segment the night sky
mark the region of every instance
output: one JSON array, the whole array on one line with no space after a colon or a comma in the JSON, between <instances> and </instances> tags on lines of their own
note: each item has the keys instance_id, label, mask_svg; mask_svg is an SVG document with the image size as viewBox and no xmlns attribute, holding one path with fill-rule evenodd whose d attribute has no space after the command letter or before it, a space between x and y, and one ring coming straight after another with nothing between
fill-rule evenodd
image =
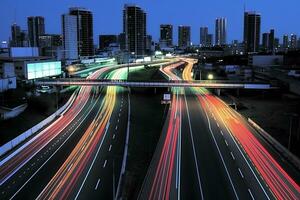
<instances>
[{"instance_id":1,"label":"night sky","mask_svg":"<svg viewBox=\"0 0 300 200\"><path fill-rule=\"evenodd\" d=\"M151 34L156 41L159 37L159 25L163 23L170 23L176 26L174 33L174 42L177 43L177 25L190 25L192 28L192 42L198 44L199 42L199 26L208 26L210 32L214 33L214 21L216 17L227 17L228 21L228 43L235 39L242 39L244 3L246 6L246 10L254 10L262 13L262 32L268 31L271 28L275 28L277 37L281 39L283 34L292 34L290 33L300 34L300 14L299 10L300 4L299 0L223 0L138 0L134 1L112 0L0 0L1 9L0 16L0 40L7 40L10 35L10 25L15 21L20 25L22 29L27 29L26 21L27 16L36 16L40 15L45 17L46 29L46 33L61 33L61 14L66 13L70 6L79 6L88 8L94 13L94 43L98 42L97 34L119 34L122 30L122 10L125 3L134 3L142 7L148 13L147 24L147 28L148 34Z\"/></svg>"}]
</instances>

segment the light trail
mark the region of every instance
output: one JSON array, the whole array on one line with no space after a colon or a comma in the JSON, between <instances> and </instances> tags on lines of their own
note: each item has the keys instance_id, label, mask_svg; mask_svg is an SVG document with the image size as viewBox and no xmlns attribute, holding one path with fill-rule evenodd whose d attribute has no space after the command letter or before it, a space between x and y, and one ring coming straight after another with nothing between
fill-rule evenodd
<instances>
[{"instance_id":1,"label":"light trail","mask_svg":"<svg viewBox=\"0 0 300 200\"><path fill-rule=\"evenodd\" d=\"M259 173L262 178L275 198L285 200L287 199L296 200L300 199L300 187L286 172L260 142L251 131L246 121L234 111L229 107L221 100L213 95L209 93L209 91L203 88L193 88L193 90L197 96L199 101L204 109L211 111L217 116L217 121L222 122L232 135L233 138L238 141L238 143L242 148L254 166L257 173ZM183 72L183 79L188 81L192 80L191 75L193 65L190 61Z\"/></svg>"},{"instance_id":2,"label":"light trail","mask_svg":"<svg viewBox=\"0 0 300 200\"><path fill-rule=\"evenodd\" d=\"M94 121L90 125L79 142L73 150L67 159L37 198L38 199L64 199L68 198L78 182L78 180L83 173L86 168L91 161L95 153L97 148L101 142L105 138L103 137L106 127L108 126L110 118L114 109L116 99L117 87L111 86L108 88L100 109ZM114 71L110 74L112 79L119 79L125 77L127 70L123 68Z\"/></svg>"},{"instance_id":3,"label":"light trail","mask_svg":"<svg viewBox=\"0 0 300 200\"><path fill-rule=\"evenodd\" d=\"M83 86L80 90L75 100L72 105L66 113L55 121L47 128L37 135L22 146L20 148L19 152L15 155L11 157L9 155L8 159L5 159L5 162L1 162L0 171L0 185L2 185L12 176L33 157L42 149L61 133L66 127L68 127L85 106L90 98L94 98L95 97L90 95L92 88L91 86ZM88 77L88 79L92 79L97 78L102 74L110 68L104 68L99 70L93 74Z\"/></svg>"}]
</instances>

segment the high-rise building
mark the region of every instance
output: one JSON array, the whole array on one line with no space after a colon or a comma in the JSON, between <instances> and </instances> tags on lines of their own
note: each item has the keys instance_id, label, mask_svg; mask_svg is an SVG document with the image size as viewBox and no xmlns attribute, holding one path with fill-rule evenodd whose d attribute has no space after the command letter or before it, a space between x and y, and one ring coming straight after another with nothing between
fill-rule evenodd
<instances>
[{"instance_id":1,"label":"high-rise building","mask_svg":"<svg viewBox=\"0 0 300 200\"><path fill-rule=\"evenodd\" d=\"M215 44L219 46L224 45L226 45L227 41L227 22L226 18L218 18L216 19L215 30Z\"/></svg>"},{"instance_id":2,"label":"high-rise building","mask_svg":"<svg viewBox=\"0 0 300 200\"><path fill-rule=\"evenodd\" d=\"M118 43L118 36L116 35L99 35L99 46L100 50L104 50L105 48L109 47L110 44L114 43Z\"/></svg>"},{"instance_id":3,"label":"high-rise building","mask_svg":"<svg viewBox=\"0 0 300 200\"><path fill-rule=\"evenodd\" d=\"M77 36L78 50L79 56L90 56L94 55L94 51L93 32L93 16L92 12L84 8L76 7L74 7L69 9L69 15L75 16L76 17L77 25Z\"/></svg>"},{"instance_id":4,"label":"high-rise building","mask_svg":"<svg viewBox=\"0 0 300 200\"><path fill-rule=\"evenodd\" d=\"M278 49L279 47L280 49L279 38L275 38L274 41L274 47L276 52Z\"/></svg>"},{"instance_id":5,"label":"high-rise building","mask_svg":"<svg viewBox=\"0 0 300 200\"><path fill-rule=\"evenodd\" d=\"M213 34L208 34L207 37L207 47L212 47L213 45Z\"/></svg>"},{"instance_id":6,"label":"high-rise building","mask_svg":"<svg viewBox=\"0 0 300 200\"><path fill-rule=\"evenodd\" d=\"M284 49L288 49L289 47L289 36L288 35L284 35L283 38L283 47Z\"/></svg>"},{"instance_id":7,"label":"high-rise building","mask_svg":"<svg viewBox=\"0 0 300 200\"><path fill-rule=\"evenodd\" d=\"M269 48L269 43L270 33L263 33L262 38L262 46L264 51L267 51Z\"/></svg>"},{"instance_id":8,"label":"high-rise building","mask_svg":"<svg viewBox=\"0 0 300 200\"><path fill-rule=\"evenodd\" d=\"M161 25L160 26L160 44L164 44L165 46L170 47L173 45L173 26L170 24L163 24Z\"/></svg>"},{"instance_id":9,"label":"high-rise building","mask_svg":"<svg viewBox=\"0 0 300 200\"><path fill-rule=\"evenodd\" d=\"M297 49L297 35L293 34L291 34L290 48L294 50Z\"/></svg>"},{"instance_id":10,"label":"high-rise building","mask_svg":"<svg viewBox=\"0 0 300 200\"><path fill-rule=\"evenodd\" d=\"M78 31L77 22L77 16L67 14L63 14L65 15L62 15L62 26L63 38L64 58L68 60L73 60L78 59L78 35L77 29Z\"/></svg>"},{"instance_id":11,"label":"high-rise building","mask_svg":"<svg viewBox=\"0 0 300 200\"><path fill-rule=\"evenodd\" d=\"M268 49L270 52L274 52L275 48L275 43L274 45L275 39L275 33L274 29L271 29L269 35L269 40Z\"/></svg>"},{"instance_id":12,"label":"high-rise building","mask_svg":"<svg viewBox=\"0 0 300 200\"><path fill-rule=\"evenodd\" d=\"M190 46L191 44L191 27L189 26L179 26L178 29L178 44L179 48L184 49Z\"/></svg>"},{"instance_id":13,"label":"high-rise building","mask_svg":"<svg viewBox=\"0 0 300 200\"><path fill-rule=\"evenodd\" d=\"M261 19L261 15L259 13L253 12L245 12L244 15L244 43L246 52L256 52L259 50L260 38Z\"/></svg>"},{"instance_id":14,"label":"high-rise building","mask_svg":"<svg viewBox=\"0 0 300 200\"><path fill-rule=\"evenodd\" d=\"M39 36L45 34L45 26L44 17L38 16L32 16L27 18L28 31L29 37L30 46L33 47L39 47Z\"/></svg>"},{"instance_id":15,"label":"high-rise building","mask_svg":"<svg viewBox=\"0 0 300 200\"><path fill-rule=\"evenodd\" d=\"M208 27L200 27L200 46L202 47L206 47L207 45L208 37L207 39L208 35Z\"/></svg>"},{"instance_id":16,"label":"high-rise building","mask_svg":"<svg viewBox=\"0 0 300 200\"><path fill-rule=\"evenodd\" d=\"M133 53L137 56L146 54L145 53L146 37L147 33L146 28L146 14L139 6L130 4L126 4L124 7L123 14L123 31L125 34L125 40L126 50L131 53Z\"/></svg>"},{"instance_id":17,"label":"high-rise building","mask_svg":"<svg viewBox=\"0 0 300 200\"><path fill-rule=\"evenodd\" d=\"M18 26L15 22L11 27L11 39L10 46L13 47L20 47L22 46L21 33L20 26Z\"/></svg>"}]
</instances>

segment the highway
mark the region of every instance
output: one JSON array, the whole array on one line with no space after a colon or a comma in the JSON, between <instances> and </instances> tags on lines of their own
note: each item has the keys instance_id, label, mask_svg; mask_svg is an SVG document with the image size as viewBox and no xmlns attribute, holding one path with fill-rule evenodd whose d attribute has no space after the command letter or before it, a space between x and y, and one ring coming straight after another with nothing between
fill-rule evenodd
<instances>
[{"instance_id":1,"label":"highway","mask_svg":"<svg viewBox=\"0 0 300 200\"><path fill-rule=\"evenodd\" d=\"M189 88L182 90L175 88L173 91L173 98L170 107L169 114L158 145L138 199L300 199L300 194L299 185L289 176L271 154L269 148L265 148L266 145L262 142L257 133L250 127L245 119L219 99L203 88ZM191 80L191 74L194 61L186 59L187 63L183 71L182 76L183 80ZM178 66L170 66L163 69L164 73L169 75L170 79L176 80L180 79L180 75L176 75Z\"/></svg>"},{"instance_id":2,"label":"highway","mask_svg":"<svg viewBox=\"0 0 300 200\"><path fill-rule=\"evenodd\" d=\"M112 86L105 89L96 87L84 86L78 92L78 94L73 104L65 113L39 133L1 160L0 181L1 179L0 194L0 199L33 199L38 198L42 199L47 198L78 198L78 199L97 196L112 199L118 184L124 149L127 124L127 101L128 97L126 89L116 87ZM100 69L88 77L94 79L98 77L103 78L121 79L127 77L127 68L111 67ZM101 166L102 170L98 170Z\"/></svg>"}]
</instances>

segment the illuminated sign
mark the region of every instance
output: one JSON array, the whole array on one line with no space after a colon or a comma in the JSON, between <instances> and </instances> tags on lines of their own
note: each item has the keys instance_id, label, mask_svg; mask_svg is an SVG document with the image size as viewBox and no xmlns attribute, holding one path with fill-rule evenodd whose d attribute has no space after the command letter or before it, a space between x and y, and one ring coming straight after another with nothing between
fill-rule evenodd
<instances>
[{"instance_id":1,"label":"illuminated sign","mask_svg":"<svg viewBox=\"0 0 300 200\"><path fill-rule=\"evenodd\" d=\"M52 62L33 63L31 63L27 64L27 75L26 73L27 79L33 79L45 77L60 75L61 73L61 62L59 61L54 61Z\"/></svg>"}]
</instances>

